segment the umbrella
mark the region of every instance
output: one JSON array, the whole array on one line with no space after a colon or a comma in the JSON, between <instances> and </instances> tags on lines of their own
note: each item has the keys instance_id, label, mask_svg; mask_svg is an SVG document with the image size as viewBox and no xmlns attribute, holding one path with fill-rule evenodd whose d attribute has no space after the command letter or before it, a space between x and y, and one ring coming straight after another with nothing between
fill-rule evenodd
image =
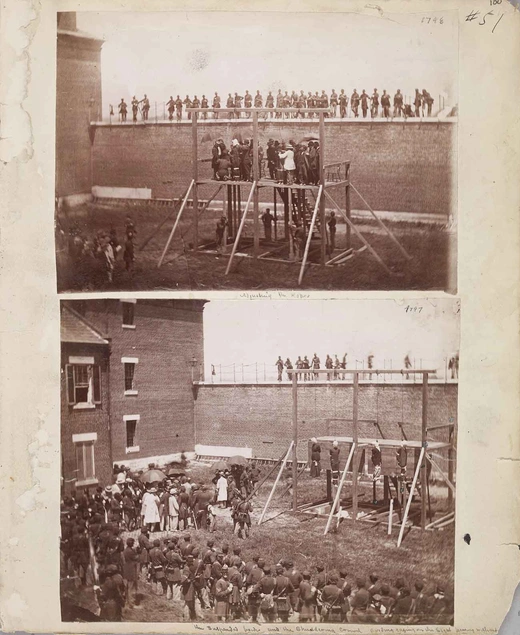
<instances>
[{"instance_id":1,"label":"umbrella","mask_svg":"<svg viewBox=\"0 0 520 635\"><path fill-rule=\"evenodd\" d=\"M160 470L156 469L152 469L145 472L140 476L140 480L144 483L152 483L161 482L167 478L166 474Z\"/></svg>"},{"instance_id":2,"label":"umbrella","mask_svg":"<svg viewBox=\"0 0 520 635\"><path fill-rule=\"evenodd\" d=\"M305 135L298 143L298 144L302 144L309 141L319 141L319 137L317 137L314 135Z\"/></svg>"},{"instance_id":3,"label":"umbrella","mask_svg":"<svg viewBox=\"0 0 520 635\"><path fill-rule=\"evenodd\" d=\"M168 472L168 476L186 475L185 474L185 470L183 467L179 466L180 467L174 467L170 468Z\"/></svg>"},{"instance_id":4,"label":"umbrella","mask_svg":"<svg viewBox=\"0 0 520 635\"><path fill-rule=\"evenodd\" d=\"M229 469L229 464L222 460L218 460L211 465L211 469L216 471L217 470L224 470Z\"/></svg>"},{"instance_id":5,"label":"umbrella","mask_svg":"<svg viewBox=\"0 0 520 635\"><path fill-rule=\"evenodd\" d=\"M243 466L247 465L248 461L245 457L239 455L235 455L235 456L229 458L229 461L228 459L230 465L236 465Z\"/></svg>"}]
</instances>

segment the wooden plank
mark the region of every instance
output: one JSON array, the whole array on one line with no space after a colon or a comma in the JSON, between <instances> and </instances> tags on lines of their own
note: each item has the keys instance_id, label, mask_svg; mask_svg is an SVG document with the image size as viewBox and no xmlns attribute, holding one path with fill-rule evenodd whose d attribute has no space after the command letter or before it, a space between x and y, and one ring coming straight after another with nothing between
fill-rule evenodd
<instances>
[{"instance_id":1,"label":"wooden plank","mask_svg":"<svg viewBox=\"0 0 520 635\"><path fill-rule=\"evenodd\" d=\"M254 238L253 255L255 259L258 258L260 248L259 223L259 192L257 187L254 191L253 208L254 212L253 221L253 232ZM258 152L258 114L255 110L253 113L253 181L258 182L260 178L260 170Z\"/></svg>"},{"instance_id":2,"label":"wooden plank","mask_svg":"<svg viewBox=\"0 0 520 635\"><path fill-rule=\"evenodd\" d=\"M331 264L339 260L352 253L352 248L350 248L343 251L326 262L327 265Z\"/></svg>"},{"instance_id":3,"label":"wooden plank","mask_svg":"<svg viewBox=\"0 0 520 635\"><path fill-rule=\"evenodd\" d=\"M341 493L342 488L346 477L347 472L353 457L355 449L355 444L352 444L352 446L346 463L342 474L340 482L338 485L338 489L335 496L327 522L324 533L325 536L328 533L335 511L340 499Z\"/></svg>"},{"instance_id":4,"label":"wooden plank","mask_svg":"<svg viewBox=\"0 0 520 635\"><path fill-rule=\"evenodd\" d=\"M256 181L254 181L251 188L245 208L242 217L239 228L237 232L232 250L225 273L225 275L228 275L231 267L234 256L238 247L240 237L244 227L247 214L254 190L256 189Z\"/></svg>"},{"instance_id":5,"label":"wooden plank","mask_svg":"<svg viewBox=\"0 0 520 635\"><path fill-rule=\"evenodd\" d=\"M425 452L425 448L422 446L420 455L414 475L411 487L409 496L407 501L404 515L402 520L401 527L397 543L397 547L400 547L403 538L406 522L410 509L411 503L419 475L420 468L424 457Z\"/></svg>"},{"instance_id":6,"label":"wooden plank","mask_svg":"<svg viewBox=\"0 0 520 635\"><path fill-rule=\"evenodd\" d=\"M298 285L301 285L302 281L309 250L313 230L316 220L322 193L323 187L320 185L314 209L310 226L303 258L300 270L298 281Z\"/></svg>"},{"instance_id":7,"label":"wooden plank","mask_svg":"<svg viewBox=\"0 0 520 635\"><path fill-rule=\"evenodd\" d=\"M182 204L180 208L175 222L163 251L159 260L157 267L160 268L162 264L178 225L183 212L187 203L188 198L191 191L196 181L192 180L189 186Z\"/></svg>"},{"instance_id":8,"label":"wooden plank","mask_svg":"<svg viewBox=\"0 0 520 635\"><path fill-rule=\"evenodd\" d=\"M262 522L268 507L270 503L277 485L284 470L288 459L292 451L293 441L291 441L289 448L283 460L279 471L268 498L263 509L260 517L257 523L259 526Z\"/></svg>"},{"instance_id":9,"label":"wooden plank","mask_svg":"<svg viewBox=\"0 0 520 635\"><path fill-rule=\"evenodd\" d=\"M393 508L394 504L394 500L393 497L390 501L388 527L387 535L391 535L392 531L393 513L394 514Z\"/></svg>"},{"instance_id":10,"label":"wooden plank","mask_svg":"<svg viewBox=\"0 0 520 635\"><path fill-rule=\"evenodd\" d=\"M455 493L455 486L450 480L444 473L438 465L431 457L431 456L427 454L426 457L430 462L431 464L441 476L448 486L453 493L454 495Z\"/></svg>"},{"instance_id":11,"label":"wooden plank","mask_svg":"<svg viewBox=\"0 0 520 635\"><path fill-rule=\"evenodd\" d=\"M340 213L346 221L351 228L357 235L366 247L370 250L372 254L380 264L390 275L394 275L393 273L372 246L368 242L357 228L355 224L351 221L329 193L325 190L325 195L331 202L334 206Z\"/></svg>"},{"instance_id":12,"label":"wooden plank","mask_svg":"<svg viewBox=\"0 0 520 635\"><path fill-rule=\"evenodd\" d=\"M320 200L321 252L321 264L324 265L327 258L327 239L325 202L324 198L320 197L320 193L325 185L325 172L324 163L326 143L325 138L325 116L323 112L320 112L319 117L319 143L320 147L318 155L320 172L319 173L321 189L318 194L318 199Z\"/></svg>"},{"instance_id":13,"label":"wooden plank","mask_svg":"<svg viewBox=\"0 0 520 635\"><path fill-rule=\"evenodd\" d=\"M423 448L427 447L427 435L428 413L429 395L428 374L423 374L422 389L422 407L421 438ZM426 497L428 484L427 483L427 478L426 461L423 459L420 466L421 486L421 527L424 531L426 524L426 505L427 501Z\"/></svg>"},{"instance_id":14,"label":"wooden plank","mask_svg":"<svg viewBox=\"0 0 520 635\"><path fill-rule=\"evenodd\" d=\"M199 217L198 212L198 193L197 189L198 171L198 146L197 123L198 116L196 112L192 114L192 152L193 174L193 179L194 183L193 190L193 207L194 211L193 220L193 243L195 253L198 249L198 221Z\"/></svg>"},{"instance_id":15,"label":"wooden plank","mask_svg":"<svg viewBox=\"0 0 520 635\"><path fill-rule=\"evenodd\" d=\"M395 235L390 229L377 215L360 193L351 182L349 186L353 189L368 208L372 215L383 229L390 237L397 246L402 253L409 261L412 257L406 250L400 242Z\"/></svg>"},{"instance_id":16,"label":"wooden plank","mask_svg":"<svg viewBox=\"0 0 520 635\"><path fill-rule=\"evenodd\" d=\"M449 518L454 517L455 512L452 511L446 515L437 519L430 523L426 526L426 529L430 529L435 527L438 523L442 523L443 522Z\"/></svg>"}]
</instances>

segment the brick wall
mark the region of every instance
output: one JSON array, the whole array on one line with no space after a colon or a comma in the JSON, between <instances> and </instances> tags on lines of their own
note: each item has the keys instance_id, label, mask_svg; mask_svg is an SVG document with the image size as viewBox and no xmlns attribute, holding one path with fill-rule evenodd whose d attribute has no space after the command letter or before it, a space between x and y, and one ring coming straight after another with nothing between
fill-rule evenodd
<instances>
[{"instance_id":1,"label":"brick wall","mask_svg":"<svg viewBox=\"0 0 520 635\"><path fill-rule=\"evenodd\" d=\"M69 493L74 490L75 484L73 480L77 475L76 450L72 438L74 434L97 433L97 440L94 445L95 467L95 474L101 485L111 481L112 467L110 452L109 400L108 379L108 346L97 346L81 344L62 344L61 355L61 447L62 475L64 479L64 492ZM94 357L95 364L100 366L101 372L101 403L90 409L76 409L68 405L66 375L66 366L69 362L69 356L83 356Z\"/></svg>"},{"instance_id":2,"label":"brick wall","mask_svg":"<svg viewBox=\"0 0 520 635\"><path fill-rule=\"evenodd\" d=\"M254 457L278 458L288 446L292 437L292 408L291 385L264 385L204 386L199 388L195 405L196 443L252 447ZM402 439L398 422L402 422L407 439L421 440L421 415L422 385L405 384L379 385L361 383L359 393L359 420L378 420L385 438ZM313 436L350 436L352 425L346 422L326 421L335 418L352 418L352 385L332 385L302 385L298 390L299 445L298 456L305 461L307 457L307 440ZM457 421L457 386L453 384L430 384L429 389L429 410L428 425L433 426ZM360 422L359 437L376 438L382 436L372 423ZM429 436L430 440L447 441L446 431L433 431Z\"/></svg>"},{"instance_id":3,"label":"brick wall","mask_svg":"<svg viewBox=\"0 0 520 635\"><path fill-rule=\"evenodd\" d=\"M453 172L456 159L455 123L447 120L442 122L409 122L331 122L326 124L326 150L325 163L346 160L352 161L352 182L375 210L423 213L450 214L452 207L452 189L457 177ZM157 125L119 126L100 125L96 127L93 149L93 184L102 186L151 188L154 198L172 198L182 195L192 178L192 132L190 123L166 123ZM252 134L252 124L246 121L231 123L200 123L198 134L199 159L210 157L212 142L202 142L203 135L209 135L212 140L221 137L228 143L238 130L244 138ZM265 147L269 138L299 141L306 135L318 133L318 123L288 122L281 125L265 121L259 124L260 143ZM200 189L199 199L208 198L216 187L209 185ZM199 178L211 177L210 164L201 164ZM367 209L353 192L351 202L353 209ZM261 200L268 202L273 195L269 187L261 192ZM338 192L338 202L343 203L342 195Z\"/></svg>"},{"instance_id":4,"label":"brick wall","mask_svg":"<svg viewBox=\"0 0 520 635\"><path fill-rule=\"evenodd\" d=\"M89 121L96 119L101 111L101 72L100 59L101 41L59 32L57 44L57 82L56 107L56 196L63 197L90 192L92 186L91 161L91 143L89 133Z\"/></svg>"},{"instance_id":5,"label":"brick wall","mask_svg":"<svg viewBox=\"0 0 520 635\"><path fill-rule=\"evenodd\" d=\"M175 300L138 300L135 305L135 329L122 328L122 309L120 300L89 300L84 302L83 315L111 339L110 378L110 415L112 430L112 458L114 462L123 463L136 459L165 455L193 449L194 443L194 414L191 363L193 356L203 365L203 329L202 320L203 302ZM126 454L126 425L122 416L140 414L134 443L140 448L138 453ZM125 395L124 365L121 361L122 356L138 358L134 379L137 395Z\"/></svg>"}]
</instances>

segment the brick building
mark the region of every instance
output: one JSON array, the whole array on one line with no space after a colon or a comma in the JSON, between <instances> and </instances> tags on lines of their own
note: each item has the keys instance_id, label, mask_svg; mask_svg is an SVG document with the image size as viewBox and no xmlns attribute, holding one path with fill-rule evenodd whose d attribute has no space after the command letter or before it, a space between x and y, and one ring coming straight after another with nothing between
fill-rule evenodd
<instances>
[{"instance_id":1,"label":"brick building","mask_svg":"<svg viewBox=\"0 0 520 635\"><path fill-rule=\"evenodd\" d=\"M76 14L72 12L60 12L58 16L57 47L56 123L56 196L63 202L74 204L91 198L92 178L91 144L93 131L90 127L90 122L99 118L101 113L101 65L100 58L103 41L77 30L76 25Z\"/></svg>"},{"instance_id":2,"label":"brick building","mask_svg":"<svg viewBox=\"0 0 520 635\"><path fill-rule=\"evenodd\" d=\"M95 327L87 322L67 304L62 303L61 318L61 426L62 478L64 493L70 493L75 487L94 486L109 480L113 469L111 463L109 375L110 342Z\"/></svg>"},{"instance_id":3,"label":"brick building","mask_svg":"<svg viewBox=\"0 0 520 635\"><path fill-rule=\"evenodd\" d=\"M103 402L84 412L90 414L103 411L104 418L96 422L97 429L104 424L111 437L96 445L109 448L110 464L116 463L145 468L149 461L166 462L180 452L193 450L195 439L193 379L198 378L203 364L203 301L171 300L141 300L95 299L97 300L63 301L62 317L72 315L94 330L110 350L106 370L106 377L102 375L101 383L105 382L107 387L106 411ZM65 403L62 408L62 433L70 427L69 419L77 414L75 408Z\"/></svg>"}]
</instances>

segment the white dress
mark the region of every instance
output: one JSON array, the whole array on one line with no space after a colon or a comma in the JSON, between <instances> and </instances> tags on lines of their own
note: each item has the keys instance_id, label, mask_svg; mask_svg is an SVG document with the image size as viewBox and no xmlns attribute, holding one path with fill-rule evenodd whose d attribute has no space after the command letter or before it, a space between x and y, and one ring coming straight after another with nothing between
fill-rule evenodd
<instances>
[{"instance_id":1,"label":"white dress","mask_svg":"<svg viewBox=\"0 0 520 635\"><path fill-rule=\"evenodd\" d=\"M227 495L228 483L225 477L221 476L217 482L217 502L222 502L227 501Z\"/></svg>"},{"instance_id":2,"label":"white dress","mask_svg":"<svg viewBox=\"0 0 520 635\"><path fill-rule=\"evenodd\" d=\"M158 506L160 502L158 496L150 492L146 492L143 496L142 501L142 509L141 514L144 518L144 524L152 523L156 523L160 522L160 518Z\"/></svg>"}]
</instances>

